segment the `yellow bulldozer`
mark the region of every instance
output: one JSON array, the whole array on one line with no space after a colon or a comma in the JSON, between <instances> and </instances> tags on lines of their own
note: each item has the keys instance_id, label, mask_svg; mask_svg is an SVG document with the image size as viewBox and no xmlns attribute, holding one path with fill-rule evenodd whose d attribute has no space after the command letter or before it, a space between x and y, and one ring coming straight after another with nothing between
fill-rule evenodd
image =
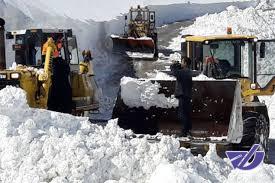
<instances>
[{"instance_id":1,"label":"yellow bulldozer","mask_svg":"<svg viewBox=\"0 0 275 183\"><path fill-rule=\"evenodd\" d=\"M131 7L129 11L129 21L127 16L125 16L125 20L124 35L113 35L111 36L113 43L113 53L120 53L128 55L131 58L144 58L149 59L158 57L158 46L157 48L158 37L156 29L155 13L154 11L150 11L148 7L141 8L143 7L138 6L137 8Z\"/></svg>"},{"instance_id":2,"label":"yellow bulldozer","mask_svg":"<svg viewBox=\"0 0 275 183\"><path fill-rule=\"evenodd\" d=\"M200 139L208 142L233 144L238 147L249 148L254 144L261 144L262 148L267 152L270 127L268 112L266 104L261 102L258 97L264 95L273 95L275 90L275 76L262 88L257 81L257 63L261 61L265 56L265 43L273 40L260 40L254 36L226 34L224 35L200 36L182 36L182 56L188 56L192 61L192 69L199 73L201 73L213 79L193 79L192 114L192 131L193 141ZM130 129L139 134L155 134L159 132L166 134L176 134L180 133L181 125L177 117L177 109L172 107L153 106L146 110L143 106L132 107L125 104L125 96L120 92L117 99L113 114L113 118L118 118L120 126L126 129ZM149 80L152 84L159 83L159 95L165 95L165 97L170 98L174 95L175 87L175 80L163 81L165 80ZM143 82L143 80L138 81Z\"/></svg>"},{"instance_id":3,"label":"yellow bulldozer","mask_svg":"<svg viewBox=\"0 0 275 183\"><path fill-rule=\"evenodd\" d=\"M0 21L0 89L10 85L22 88L26 93L28 103L30 107L48 109L54 111L78 115L82 115L86 112L99 109L99 103L96 83L94 79L94 75L89 72L81 72L90 68L88 63L79 62L78 49L76 38L73 34L71 29L31 29L6 32L6 37L7 41L12 42L12 48L14 52L14 60L9 60L9 64L13 62L12 68L6 68L7 61L5 55L5 31L4 29L5 21L1 18ZM52 44L48 44L45 48L46 41L52 40ZM57 49L57 43L61 46Z\"/></svg>"}]
</instances>

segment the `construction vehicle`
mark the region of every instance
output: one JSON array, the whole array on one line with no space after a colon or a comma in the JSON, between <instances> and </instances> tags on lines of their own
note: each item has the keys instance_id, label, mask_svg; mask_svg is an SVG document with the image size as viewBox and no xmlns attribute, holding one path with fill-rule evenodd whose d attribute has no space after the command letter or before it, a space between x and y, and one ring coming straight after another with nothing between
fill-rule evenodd
<instances>
[{"instance_id":1,"label":"construction vehicle","mask_svg":"<svg viewBox=\"0 0 275 183\"><path fill-rule=\"evenodd\" d=\"M124 34L120 36L116 35L111 35L113 43L113 52L116 53L125 54L132 58L158 58L158 46L157 48L158 37L156 29L155 12L148 9L148 7L142 8L139 6L136 8L131 8L129 12L130 17L128 21L128 15L125 16L125 21Z\"/></svg>"},{"instance_id":2,"label":"construction vehicle","mask_svg":"<svg viewBox=\"0 0 275 183\"><path fill-rule=\"evenodd\" d=\"M259 100L258 96L265 95L273 95L275 90L275 77L273 77L265 87L260 87L257 81L257 66L258 56L264 59L265 53L265 42L269 40L259 40L254 36L226 34L227 35L207 36L191 36L183 37L182 48L182 56L188 56L192 61L192 69L203 73L209 77L215 78L215 80L193 80L192 113L192 135L194 139L203 139L209 142L214 142L208 139L214 139L215 144L224 142L238 147L249 148L256 143L261 145L263 150L268 151L268 142L270 127L267 106ZM113 118L118 118L118 124L125 129L131 129L138 134L155 134L159 132L166 134L179 134L182 127L177 117L177 108L162 108L158 106L150 107L147 111L143 106L135 107L130 107L126 105L120 90L113 112ZM163 94L167 97L174 95L175 87L175 80L163 81L165 80L151 80L148 82L160 84L159 95Z\"/></svg>"},{"instance_id":3,"label":"construction vehicle","mask_svg":"<svg viewBox=\"0 0 275 183\"><path fill-rule=\"evenodd\" d=\"M79 62L77 42L76 38L73 34L71 29L32 29L11 31L6 33L6 37L7 41L13 42L12 48L14 52L14 61L8 60L10 63L14 62L12 68L6 68L7 61L5 57L4 20L1 19L0 42L0 89L10 85L22 88L26 93L27 100L30 107L37 108L48 109L54 111L66 113L71 113L77 115L82 115L86 112L96 110L100 107L99 106L97 90L97 86L93 76L86 72L87 73L79 72L85 70L86 65ZM45 47L47 41L52 40L54 44L49 44ZM57 51L57 47L55 43L60 43ZM54 52L59 55L54 57ZM43 50L46 53L43 55Z\"/></svg>"}]
</instances>

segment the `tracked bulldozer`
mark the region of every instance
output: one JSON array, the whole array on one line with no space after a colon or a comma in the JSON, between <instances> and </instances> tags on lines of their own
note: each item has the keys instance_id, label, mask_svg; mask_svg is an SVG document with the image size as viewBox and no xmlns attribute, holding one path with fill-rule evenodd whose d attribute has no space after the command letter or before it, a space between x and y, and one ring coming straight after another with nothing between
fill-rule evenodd
<instances>
[{"instance_id":1,"label":"tracked bulldozer","mask_svg":"<svg viewBox=\"0 0 275 183\"><path fill-rule=\"evenodd\" d=\"M132 58L145 58L149 59L158 57L158 49L157 45L158 37L156 29L155 12L148 9L148 7L142 8L139 6L136 8L131 8L129 12L129 21L127 16L125 16L125 20L124 35L111 35L113 43L113 53L125 54Z\"/></svg>"},{"instance_id":2,"label":"tracked bulldozer","mask_svg":"<svg viewBox=\"0 0 275 183\"><path fill-rule=\"evenodd\" d=\"M260 144L263 150L268 151L268 143L270 127L267 106L259 100L258 96L265 95L273 95L275 90L275 78L273 77L265 87L260 87L257 81L257 62L265 57L265 42L269 40L259 40L253 36L225 34L227 35L207 36L182 36L182 56L188 56L192 61L192 69L209 77L205 78L200 76L193 78L192 115L191 114L193 128L191 132L194 139L203 139L209 142L219 143L224 142L238 147L249 148L254 144ZM177 116L177 105L160 105L158 102L147 100L146 97L153 97L147 92L152 90L152 86L157 86L158 90L158 94L153 94L154 99L165 98L166 103L173 101L176 80L147 80L139 79L135 84L131 83L125 87L122 82L121 87L113 112L113 118L118 118L118 124L125 129L130 129L139 134L149 134L153 135L160 132L167 134L179 134L182 128ZM131 95L124 94L131 89ZM142 87L146 92L139 91ZM130 97L128 96L139 96L137 97Z\"/></svg>"},{"instance_id":3,"label":"tracked bulldozer","mask_svg":"<svg viewBox=\"0 0 275 183\"><path fill-rule=\"evenodd\" d=\"M37 108L48 109L54 111L78 115L82 115L86 112L96 110L100 107L99 106L97 90L97 86L93 76L88 72L81 72L88 66L79 62L77 42L76 38L73 34L71 29L31 29L6 32L6 37L7 41L12 43L13 54L14 60L10 60L8 61L14 65L10 68L6 68L5 48L4 19L1 19L0 32L0 89L1 89L9 85L22 88L26 93L28 103L30 107ZM47 41L52 40L51 44Z\"/></svg>"}]
</instances>

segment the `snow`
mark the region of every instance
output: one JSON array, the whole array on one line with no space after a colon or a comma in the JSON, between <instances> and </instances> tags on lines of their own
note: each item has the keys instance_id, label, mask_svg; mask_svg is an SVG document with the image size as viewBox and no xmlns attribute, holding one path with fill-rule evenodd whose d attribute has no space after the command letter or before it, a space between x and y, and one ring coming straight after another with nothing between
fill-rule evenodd
<instances>
[{"instance_id":1,"label":"snow","mask_svg":"<svg viewBox=\"0 0 275 183\"><path fill-rule=\"evenodd\" d=\"M145 182L151 183L158 182L175 182L179 183L188 182L227 182L231 183L241 180L245 182L261 182L259 181L272 182L275 178L275 166L264 164L258 168L252 171L243 171L233 170L228 160L223 160L217 155L215 145L210 145L210 149L205 157L192 155L189 149L181 148L178 140L169 136L161 136L160 142L156 143L149 142L146 138L139 138L127 139L126 136L132 135L132 131L126 131L118 127L116 120L112 120L104 127L91 124L88 119L54 112L45 110L28 108L25 92L21 89L8 86L0 91L0 182L49 182L53 183L60 182L116 182L114 183Z\"/></svg>"},{"instance_id":2,"label":"snow","mask_svg":"<svg viewBox=\"0 0 275 183\"><path fill-rule=\"evenodd\" d=\"M158 94L161 86L158 82L152 83L150 79L138 79L127 77L123 77L121 80L121 95L124 102L127 106L132 107L142 107L146 109L148 109L153 106L163 108L176 108L178 105L178 100L174 97L176 96L167 97L166 98L164 94Z\"/></svg>"},{"instance_id":3,"label":"snow","mask_svg":"<svg viewBox=\"0 0 275 183\"><path fill-rule=\"evenodd\" d=\"M76 117L69 115L38 109L32 109L27 106L25 92L20 89L12 87L7 87L0 91L0 163L0 182L8 182L99 182L103 182L107 181L112 182L153 182L157 176L159 171L162 172L163 164L171 170L182 170L175 173L185 178L182 180L208 180L213 181L218 179L220 183L225 180L232 167L221 159L215 161L206 157L199 156L195 157L185 148L180 149L178 140L168 136L162 136L160 143L149 143L145 138L139 139L126 139L125 137L133 132L123 130L119 128L115 120L111 120L106 127L99 126L90 124L87 118ZM210 156L218 158L215 154ZM213 169L217 166L222 167ZM211 151L210 154L216 153ZM184 172L188 172L187 176Z\"/></svg>"},{"instance_id":4,"label":"snow","mask_svg":"<svg viewBox=\"0 0 275 183\"><path fill-rule=\"evenodd\" d=\"M275 173L274 168L273 170L274 165L269 165L263 164L265 165L260 165L260 166L250 171L233 170L230 174L227 181L225 181L225 183L229 183L244 182L271 182L269 183L274 182L275 178Z\"/></svg>"},{"instance_id":5,"label":"snow","mask_svg":"<svg viewBox=\"0 0 275 183\"><path fill-rule=\"evenodd\" d=\"M159 80L162 81L174 81L177 79L176 78L172 76L160 71L156 71L156 73L149 73L149 78L142 78L138 79L129 77L124 77L122 78L120 83L121 89L121 95L124 102L124 103L130 107L143 107L146 109L148 109L153 106L163 108L169 108L176 107L178 106L178 102L176 98L172 95L173 96L167 98L164 94L159 94L159 90L161 86L157 81ZM212 81L216 79L213 78L209 78L203 74L199 74L201 75L191 78L195 81Z\"/></svg>"},{"instance_id":6,"label":"snow","mask_svg":"<svg viewBox=\"0 0 275 183\"><path fill-rule=\"evenodd\" d=\"M216 80L214 78L210 78L202 74L198 75L200 76L194 77L193 76L193 80L198 81L207 81Z\"/></svg>"},{"instance_id":7,"label":"snow","mask_svg":"<svg viewBox=\"0 0 275 183\"><path fill-rule=\"evenodd\" d=\"M71 1L63 0L56 1L54 0L49 0L46 2L39 0L29 2L29 0L4 0L7 1L12 1L12 3L19 7L18 5L24 5L20 7L24 10L24 12L30 15L33 13L29 8L29 6L37 7L45 11L49 11L54 12L59 15L66 16L83 21L91 19L98 21L108 21L118 16L122 13L126 13L131 6L135 6L140 5L144 6L147 5L165 5L177 3L186 3L186 1L180 0L138 0L131 1L127 0L115 0L111 3L106 0L99 1L93 0L81 0L77 1L69 0ZM196 0L192 2L196 2L205 3L202 1L196 1ZM211 2L221 2L223 1L217 0ZM76 10L75 7L79 7Z\"/></svg>"},{"instance_id":8,"label":"snow","mask_svg":"<svg viewBox=\"0 0 275 183\"><path fill-rule=\"evenodd\" d=\"M177 79L175 77L168 74L167 73L156 70L155 73L147 73L147 74L149 78L147 79L152 80L157 80L172 81ZM217 79L211 78L210 78L202 74L201 74L197 76L192 78L193 81L212 81ZM168 71L170 71L170 67L169 70L165 70Z\"/></svg>"},{"instance_id":9,"label":"snow","mask_svg":"<svg viewBox=\"0 0 275 183\"><path fill-rule=\"evenodd\" d=\"M177 79L173 76L172 76L160 71L156 71L154 74L150 73L150 75L148 72L148 76L151 77L148 79L153 80L165 80L172 81Z\"/></svg>"},{"instance_id":10,"label":"snow","mask_svg":"<svg viewBox=\"0 0 275 183\"><path fill-rule=\"evenodd\" d=\"M274 33L274 21L275 11L263 11L260 9L250 7L246 9L242 10L234 6L229 6L226 11L220 12L222 13L207 14L203 16L197 18L193 25L182 29L181 35L185 35L189 34L194 35L219 35L226 34L227 27L232 27L233 34L252 35L256 36L260 39L269 39L274 38L275 34ZM170 48L176 50L180 50L181 36L177 36L179 37L174 38L169 47Z\"/></svg>"},{"instance_id":11,"label":"snow","mask_svg":"<svg viewBox=\"0 0 275 183\"><path fill-rule=\"evenodd\" d=\"M215 150L214 146L210 145L210 150L205 157L192 155L189 149L179 148L179 140L164 135L159 143L149 143L145 138L129 140L125 138L132 131L124 131L118 127L116 120L111 120L106 127L92 125L87 119L40 109L32 109L27 106L25 92L18 88L8 87L0 91L0 182L97 182L120 183L143 182L221 182L271 182L275 180L275 166L265 164L252 171L244 171L233 170L229 162L218 157ZM81 22L66 17L54 23L40 18L36 19L37 14L26 10L27 16L17 25L16 20L10 21L9 28L13 26L45 25L50 26L72 26L77 28L76 32L80 35L81 47L87 46L95 49L96 60L105 61L96 63L99 69L106 70L115 70L116 64L112 64L106 52L102 51L102 41L110 32L119 31L121 27L113 24L124 22L116 20L107 23ZM156 83L143 93L126 92L129 104L134 106L135 102L130 99L136 100L140 95L143 102L139 105L144 107L159 106L168 108L176 106L176 100L157 94L160 86ZM124 88L128 84L139 89L150 84L151 80L144 80L137 83L130 78L124 78ZM99 76L101 83L108 83L114 75L105 73ZM274 115L274 108L270 106L269 111ZM271 100L271 104L275 102L274 96ZM58 5L69 12L71 10ZM41 12L43 17L50 18ZM28 16L37 21L29 20ZM162 75L163 79L168 76ZM77 5L81 4L77 1Z\"/></svg>"},{"instance_id":12,"label":"snow","mask_svg":"<svg viewBox=\"0 0 275 183\"><path fill-rule=\"evenodd\" d=\"M27 16L33 19L33 8L38 9L41 11L46 12L44 13L49 13L53 15L57 15L58 13L53 9L46 5L43 1L39 0L34 1L24 0L4 0L4 2L9 4L13 6L15 8L20 8L21 11Z\"/></svg>"}]
</instances>

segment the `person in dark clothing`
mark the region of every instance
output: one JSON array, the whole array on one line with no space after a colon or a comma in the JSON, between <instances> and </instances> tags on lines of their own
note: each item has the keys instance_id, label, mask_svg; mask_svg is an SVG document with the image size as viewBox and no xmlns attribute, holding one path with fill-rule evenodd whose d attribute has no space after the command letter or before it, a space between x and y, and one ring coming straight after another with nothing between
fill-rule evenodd
<instances>
[{"instance_id":1,"label":"person in dark clothing","mask_svg":"<svg viewBox=\"0 0 275 183\"><path fill-rule=\"evenodd\" d=\"M187 57L183 57L183 58L181 63L177 62L174 62L171 66L171 74L175 76L177 80L176 82L175 95L176 97L179 101L178 116L181 123L183 125L181 137L182 136L184 137L192 135L191 134L190 132L192 128L191 117L192 107L191 103L192 95L192 76L193 74L191 69L190 68L191 64L191 60Z\"/></svg>"}]
</instances>

